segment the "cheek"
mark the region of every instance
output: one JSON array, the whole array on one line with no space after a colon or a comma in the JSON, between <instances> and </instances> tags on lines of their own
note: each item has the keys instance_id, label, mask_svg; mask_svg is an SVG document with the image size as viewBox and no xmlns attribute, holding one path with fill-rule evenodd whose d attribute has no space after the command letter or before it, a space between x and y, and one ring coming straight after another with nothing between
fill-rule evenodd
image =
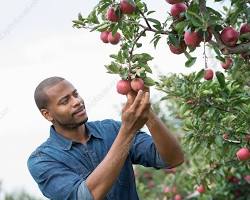
<instances>
[{"instance_id":1,"label":"cheek","mask_svg":"<svg viewBox=\"0 0 250 200\"><path fill-rule=\"evenodd\" d=\"M62 120L63 121L68 119L72 117L68 108L66 107L61 108L56 110L55 111L53 114L55 116L52 116L56 119Z\"/></svg>"}]
</instances>

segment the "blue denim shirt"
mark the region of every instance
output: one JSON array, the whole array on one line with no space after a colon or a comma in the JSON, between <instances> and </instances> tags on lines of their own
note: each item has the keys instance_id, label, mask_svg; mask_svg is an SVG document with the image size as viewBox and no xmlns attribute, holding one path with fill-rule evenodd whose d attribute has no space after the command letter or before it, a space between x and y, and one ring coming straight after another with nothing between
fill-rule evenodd
<instances>
[{"instance_id":1,"label":"blue denim shirt","mask_svg":"<svg viewBox=\"0 0 250 200\"><path fill-rule=\"evenodd\" d=\"M87 132L90 136L90 138L86 144L77 143L65 138L56 132L52 125L50 129L50 137L32 153L27 162L29 170L32 176L37 183L44 196L50 199L57 200L93 200L91 193L87 187L85 181L90 174L103 159L109 150L117 135L121 126L121 122L116 121L109 119L101 121L87 122L86 127ZM167 167L160 157L159 153L157 152L151 136L139 130L135 137L128 156L117 180L113 185L111 189L106 196L104 200L139 200L136 190L135 179L132 164L139 164L148 167L153 167L158 169Z\"/></svg>"}]
</instances>

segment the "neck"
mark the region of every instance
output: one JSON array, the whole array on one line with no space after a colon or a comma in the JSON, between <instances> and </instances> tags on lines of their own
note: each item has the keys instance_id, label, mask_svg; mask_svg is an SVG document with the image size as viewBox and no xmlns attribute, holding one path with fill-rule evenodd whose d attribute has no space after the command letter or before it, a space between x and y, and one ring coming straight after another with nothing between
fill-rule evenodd
<instances>
[{"instance_id":1,"label":"neck","mask_svg":"<svg viewBox=\"0 0 250 200\"><path fill-rule=\"evenodd\" d=\"M55 130L60 134L66 138L76 142L83 143L85 143L88 139L88 135L86 129L85 124L82 125L77 127L78 128L66 129L65 128L54 124Z\"/></svg>"}]
</instances>

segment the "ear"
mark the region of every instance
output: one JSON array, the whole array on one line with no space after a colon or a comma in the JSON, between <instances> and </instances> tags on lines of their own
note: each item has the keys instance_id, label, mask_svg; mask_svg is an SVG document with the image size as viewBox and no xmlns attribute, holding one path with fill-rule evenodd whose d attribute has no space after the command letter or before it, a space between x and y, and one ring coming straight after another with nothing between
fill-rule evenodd
<instances>
[{"instance_id":1,"label":"ear","mask_svg":"<svg viewBox=\"0 0 250 200\"><path fill-rule=\"evenodd\" d=\"M49 121L52 122L53 120L53 118L50 113L47 109L41 109L40 111L43 116Z\"/></svg>"}]
</instances>

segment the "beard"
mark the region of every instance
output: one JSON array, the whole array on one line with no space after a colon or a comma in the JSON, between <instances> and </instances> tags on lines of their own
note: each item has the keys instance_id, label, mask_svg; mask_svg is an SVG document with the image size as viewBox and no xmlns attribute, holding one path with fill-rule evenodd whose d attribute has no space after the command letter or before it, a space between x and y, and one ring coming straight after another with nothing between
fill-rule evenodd
<instances>
[{"instance_id":1,"label":"beard","mask_svg":"<svg viewBox=\"0 0 250 200\"><path fill-rule=\"evenodd\" d=\"M81 121L76 123L75 121L75 123L71 122L73 123L62 122L58 120L54 119L54 120L53 124L57 124L58 125L64 129L70 130L75 129L81 126L87 122L88 121L88 117L86 118L85 119Z\"/></svg>"}]
</instances>

